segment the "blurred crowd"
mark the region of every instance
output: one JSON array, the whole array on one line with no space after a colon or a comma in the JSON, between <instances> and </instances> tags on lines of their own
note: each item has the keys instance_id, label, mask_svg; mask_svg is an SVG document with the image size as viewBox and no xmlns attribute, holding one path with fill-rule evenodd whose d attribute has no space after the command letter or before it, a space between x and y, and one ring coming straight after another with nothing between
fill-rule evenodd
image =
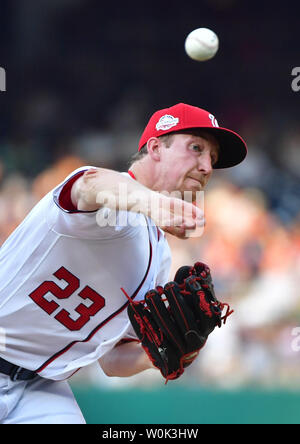
<instances>
[{"instance_id":1,"label":"blurred crowd","mask_svg":"<svg viewBox=\"0 0 300 444\"><path fill-rule=\"evenodd\" d=\"M252 384L266 386L300 386L300 334L297 329L300 325L300 236L299 133L289 128L282 140L282 149L270 156L264 146L257 144L253 135L249 139L249 153L246 161L236 168L216 171L205 193L205 205L206 227L201 238L192 238L184 241L168 236L173 255L171 278L179 266L200 260L207 263L211 268L218 298L229 303L235 311L224 326L213 333L194 365L187 369L179 383L194 383L225 387L233 387ZM120 165L120 147L121 136L114 132L99 131L86 134L68 144L66 151L61 147L60 154L55 160L33 177L25 173L27 168L35 163L35 151L25 146L15 151L0 145L1 173L0 202L0 238L1 244L23 219L37 201L67 176L72 171L82 165L104 166L118 169ZM79 371L73 379L76 384L89 381L105 386L127 386L131 384L162 384L158 372L148 371L131 379L107 378L96 365ZM122 150L124 159L135 152L137 128L122 136ZM17 160L14 167L14 155ZM125 170L125 163L120 166Z\"/></svg>"}]
</instances>

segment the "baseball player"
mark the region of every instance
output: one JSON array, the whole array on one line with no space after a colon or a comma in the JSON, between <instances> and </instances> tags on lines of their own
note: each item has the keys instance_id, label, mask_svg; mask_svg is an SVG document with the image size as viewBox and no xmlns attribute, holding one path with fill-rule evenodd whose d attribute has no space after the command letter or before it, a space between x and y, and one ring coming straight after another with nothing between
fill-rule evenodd
<instances>
[{"instance_id":1,"label":"baseball player","mask_svg":"<svg viewBox=\"0 0 300 444\"><path fill-rule=\"evenodd\" d=\"M151 117L140 139L139 152L127 174L88 166L75 171L39 202L3 245L0 251L0 325L5 340L0 349L0 424L55 423L86 423L66 381L79 369L98 360L106 375L127 377L156 366L139 341L129 319L127 309L130 301L141 301L149 290L167 284L172 259L164 232L184 238L188 231L204 226L203 212L191 203L161 192L190 191L194 197L197 192L204 189L214 169L231 167L241 162L246 155L247 149L244 141L235 133L219 126L214 116L203 109L181 103L158 111ZM155 198L161 210L158 217L150 205ZM136 194L144 196L137 202Z\"/></svg>"}]
</instances>

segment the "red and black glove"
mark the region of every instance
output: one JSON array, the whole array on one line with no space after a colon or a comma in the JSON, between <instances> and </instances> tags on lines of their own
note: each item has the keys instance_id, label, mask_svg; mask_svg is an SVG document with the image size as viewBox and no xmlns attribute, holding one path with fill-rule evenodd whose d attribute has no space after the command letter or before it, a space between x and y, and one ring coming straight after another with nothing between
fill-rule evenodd
<instances>
[{"instance_id":1,"label":"red and black glove","mask_svg":"<svg viewBox=\"0 0 300 444\"><path fill-rule=\"evenodd\" d=\"M191 364L198 354L199 350L205 345L208 336L216 326L221 327L222 323L231 313L228 306L226 315L222 317L222 311L225 305L219 302L215 297L209 269L205 264L197 263L193 267L183 266L176 272L175 280L166 284L164 288L158 287L147 292L144 301L130 301L128 308L128 315L132 325L144 349L155 366L160 369L161 373L166 380L175 379L182 375L184 368Z\"/></svg>"},{"instance_id":2,"label":"red and black glove","mask_svg":"<svg viewBox=\"0 0 300 444\"><path fill-rule=\"evenodd\" d=\"M196 318L198 325L204 336L208 337L209 334L213 331L216 326L221 327L223 322L226 323L226 320L233 312L227 303L222 303L218 301L215 295L210 269L207 265L201 262L197 262L192 266L184 266L179 268L176 273L174 279L179 285L182 291L182 293L186 295L186 301L192 310ZM196 293L196 298L194 292L189 292L189 288L186 288L186 283L190 281L191 276L201 287ZM222 314L224 308L226 308L226 312L223 317Z\"/></svg>"}]
</instances>

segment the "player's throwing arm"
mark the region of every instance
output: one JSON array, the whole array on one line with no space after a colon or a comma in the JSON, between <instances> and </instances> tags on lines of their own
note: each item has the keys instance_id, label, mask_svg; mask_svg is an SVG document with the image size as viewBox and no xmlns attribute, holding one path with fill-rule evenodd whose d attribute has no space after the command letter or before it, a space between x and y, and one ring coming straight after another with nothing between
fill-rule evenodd
<instances>
[{"instance_id":1,"label":"player's throwing arm","mask_svg":"<svg viewBox=\"0 0 300 444\"><path fill-rule=\"evenodd\" d=\"M178 198L168 196L149 189L140 183L115 171L99 168L88 170L74 185L72 189L72 200L74 205L81 211L93 211L106 206L113 210L120 210L133 211L144 215L151 218L158 227L171 234L181 238L185 237L187 230L193 230L203 227L205 222L203 211L191 203L185 201Z\"/></svg>"}]
</instances>

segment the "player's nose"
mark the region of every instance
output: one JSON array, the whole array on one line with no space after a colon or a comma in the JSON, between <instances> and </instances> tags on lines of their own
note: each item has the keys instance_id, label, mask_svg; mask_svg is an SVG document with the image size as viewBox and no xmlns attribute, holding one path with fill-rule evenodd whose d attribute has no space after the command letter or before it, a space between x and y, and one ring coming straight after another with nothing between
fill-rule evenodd
<instances>
[{"instance_id":1,"label":"player's nose","mask_svg":"<svg viewBox=\"0 0 300 444\"><path fill-rule=\"evenodd\" d=\"M207 175L211 174L213 169L211 156L209 151L206 152L202 153L202 154L198 159L198 171L202 172L202 173Z\"/></svg>"}]
</instances>

